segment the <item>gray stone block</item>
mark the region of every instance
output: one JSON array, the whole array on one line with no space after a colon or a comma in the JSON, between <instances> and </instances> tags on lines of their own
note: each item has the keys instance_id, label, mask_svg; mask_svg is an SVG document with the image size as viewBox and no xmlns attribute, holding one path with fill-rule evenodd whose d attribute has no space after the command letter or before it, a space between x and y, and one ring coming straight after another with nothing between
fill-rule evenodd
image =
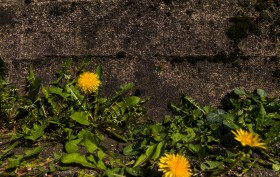
<instances>
[{"instance_id":1,"label":"gray stone block","mask_svg":"<svg viewBox=\"0 0 280 177\"><path fill-rule=\"evenodd\" d=\"M256 10L256 1L195 1L149 0L135 1L131 0L67 1L34 0L29 2L25 1L12 1L8 6L6 1L2 1L0 8L0 56L10 65L9 81L17 83L23 89L29 63L35 65L36 73L43 78L45 84L53 78L55 73L59 68L59 64L66 58L71 57L77 60L76 65L85 56L90 55L94 66L101 63L104 67L104 95L108 94L125 82L134 82L139 85L140 93L144 96L154 96L154 100L149 103L147 107L151 108L148 115L160 120L167 113L166 106L169 101L173 101L179 98L180 93L184 93L196 99L204 105L209 104L219 105L221 98L235 87L242 86L251 90L262 88L274 96L279 94L278 77L273 77L273 73L279 66L279 35L277 23L279 7L275 1L273 6L266 11L268 20L262 20L263 12ZM248 16L251 22L258 25L259 34L249 33L247 37L236 44L227 36L227 32L234 23L229 20L237 16ZM243 29L250 30L245 26L238 26L235 30ZM275 36L271 36L273 30ZM158 72L159 67L162 71ZM245 25L241 23L237 25Z\"/></svg>"}]
</instances>

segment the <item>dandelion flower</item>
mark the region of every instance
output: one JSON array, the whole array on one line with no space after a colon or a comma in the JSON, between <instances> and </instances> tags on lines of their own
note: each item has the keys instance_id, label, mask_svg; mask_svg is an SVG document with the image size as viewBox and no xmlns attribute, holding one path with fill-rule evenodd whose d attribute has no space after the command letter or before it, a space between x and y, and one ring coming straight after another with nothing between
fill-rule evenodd
<instances>
[{"instance_id":1,"label":"dandelion flower","mask_svg":"<svg viewBox=\"0 0 280 177\"><path fill-rule=\"evenodd\" d=\"M84 72L86 73L82 73L79 77L77 81L77 85L80 89L82 91L85 93L91 93L96 92L101 83L101 82L96 74L91 72Z\"/></svg>"},{"instance_id":2,"label":"dandelion flower","mask_svg":"<svg viewBox=\"0 0 280 177\"><path fill-rule=\"evenodd\" d=\"M261 142L261 138L258 135L250 133L250 132L242 130L243 129L238 129L240 130L236 130L236 132L232 131L232 132L235 136L235 139L241 143L243 147L247 145L253 147L261 148L266 149L265 145L266 144Z\"/></svg>"},{"instance_id":3,"label":"dandelion flower","mask_svg":"<svg viewBox=\"0 0 280 177\"><path fill-rule=\"evenodd\" d=\"M178 155L170 154L165 154L165 156L161 157L159 160L159 170L157 171L161 171L164 173L164 177L189 177L192 175L189 161L183 156L176 154Z\"/></svg>"}]
</instances>

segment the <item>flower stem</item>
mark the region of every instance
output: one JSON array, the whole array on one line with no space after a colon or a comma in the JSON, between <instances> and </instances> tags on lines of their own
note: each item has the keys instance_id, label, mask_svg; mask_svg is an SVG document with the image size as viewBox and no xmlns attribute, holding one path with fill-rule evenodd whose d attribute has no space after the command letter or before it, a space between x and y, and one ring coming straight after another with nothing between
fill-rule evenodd
<instances>
[{"instance_id":1,"label":"flower stem","mask_svg":"<svg viewBox=\"0 0 280 177\"><path fill-rule=\"evenodd\" d=\"M214 175L216 176L220 176L220 175L228 173L229 171L234 169L243 158L244 156L245 158L245 154L240 152L239 153L239 157L232 163L231 164L229 167L223 170L217 174Z\"/></svg>"},{"instance_id":2,"label":"flower stem","mask_svg":"<svg viewBox=\"0 0 280 177\"><path fill-rule=\"evenodd\" d=\"M85 100L88 95L89 94L85 94L85 95L81 103L80 104L80 109L82 107Z\"/></svg>"}]
</instances>

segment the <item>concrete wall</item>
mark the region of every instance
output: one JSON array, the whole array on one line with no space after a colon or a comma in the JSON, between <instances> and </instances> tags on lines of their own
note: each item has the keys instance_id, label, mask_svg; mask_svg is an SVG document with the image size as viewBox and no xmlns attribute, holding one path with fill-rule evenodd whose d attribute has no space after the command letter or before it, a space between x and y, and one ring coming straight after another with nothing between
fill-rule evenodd
<instances>
[{"instance_id":1,"label":"concrete wall","mask_svg":"<svg viewBox=\"0 0 280 177\"><path fill-rule=\"evenodd\" d=\"M60 69L59 65L69 57L74 58L74 64L78 65L84 56L91 56L92 68L99 64L103 65L104 75L104 94L110 94L120 85L129 82L133 82L139 86L138 95L155 97L147 104L149 117L160 119L167 113L167 102L178 100L181 92L198 100L202 105L211 104L219 105L224 95L236 87L242 86L250 90L262 88L272 96L279 95L279 78L280 28L280 2L276 0L265 3L250 1L217 0L213 1L193 0L67 0L0 0L0 55L9 65L10 70L8 78L10 82L15 82L22 88L31 63L35 68L36 74L44 78L45 85L54 77L54 73ZM248 16L249 22L231 22L232 18L238 16ZM248 35L240 40L233 38L240 33L248 33Z\"/></svg>"}]
</instances>

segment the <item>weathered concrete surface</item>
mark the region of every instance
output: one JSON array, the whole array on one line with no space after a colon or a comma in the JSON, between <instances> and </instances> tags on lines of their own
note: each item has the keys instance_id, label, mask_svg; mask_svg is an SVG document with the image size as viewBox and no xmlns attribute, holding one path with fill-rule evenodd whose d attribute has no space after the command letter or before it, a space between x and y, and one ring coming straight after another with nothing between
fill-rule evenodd
<instances>
[{"instance_id":1,"label":"weathered concrete surface","mask_svg":"<svg viewBox=\"0 0 280 177\"><path fill-rule=\"evenodd\" d=\"M37 73L48 83L58 69L60 64L65 58L72 57L77 65L85 55L90 55L92 60L92 68L98 64L102 64L104 72L104 81L103 85L105 94L111 93L121 85L127 82L133 82L140 86L136 94L155 97L147 105L149 117L160 120L168 113L166 108L168 102L178 100L180 93L184 93L196 99L202 104L213 104L218 105L223 96L237 86L242 86L250 90L262 88L272 96L279 95L279 86L276 71L279 66L279 52L280 48L279 31L276 21L280 10L278 1L271 1L273 7L260 11L256 10L256 1L236 1L226 0L204 1L182 0L177 1L169 0L109 0L65 1L43 0L17 0L12 1L0 0L0 56L10 65L9 81L14 82L21 86L25 83L24 79L28 72L28 64L33 64ZM250 35L237 44L227 37L227 31L232 24L229 19L236 16L248 16L260 27L260 35ZM233 53L238 48L241 53ZM263 16L267 18L259 18Z\"/></svg>"}]
</instances>

